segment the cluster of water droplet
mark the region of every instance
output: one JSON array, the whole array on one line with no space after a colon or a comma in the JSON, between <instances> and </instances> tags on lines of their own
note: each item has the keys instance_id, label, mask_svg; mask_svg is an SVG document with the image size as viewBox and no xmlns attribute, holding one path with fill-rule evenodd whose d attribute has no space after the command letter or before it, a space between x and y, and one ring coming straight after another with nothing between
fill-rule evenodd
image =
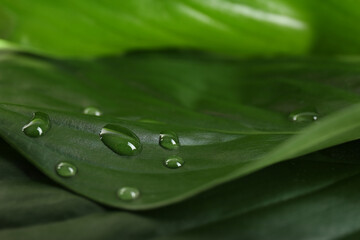
<instances>
[{"instance_id":1,"label":"cluster of water droplet","mask_svg":"<svg viewBox=\"0 0 360 240\"><path fill-rule=\"evenodd\" d=\"M100 130L100 139L109 149L118 154L124 156L133 156L139 154L142 150L142 145L137 135L128 129L118 125L111 124L107 124ZM27 136L36 138L45 135L50 128L50 120L47 114L40 112L35 112L29 123L24 126L22 130ZM179 149L180 145L179 139L176 133L171 131L162 131L159 136L159 145L164 149L172 151ZM62 161L56 167L56 171L59 176L67 178L73 177L77 174L78 170L76 166L68 162ZM117 192L117 196L124 201L129 201L137 199L141 193L137 188L126 186L120 188ZM299 122L306 122L318 120L318 115L313 112L300 112L289 116L292 121ZM184 161L180 156L173 155L164 160L164 164L167 168L174 169L178 169L184 165ZM102 114L100 110L94 107L89 107L84 110L84 114L99 116Z\"/></svg>"},{"instance_id":2,"label":"cluster of water droplet","mask_svg":"<svg viewBox=\"0 0 360 240\"><path fill-rule=\"evenodd\" d=\"M114 152L122 156L133 156L139 154L142 150L142 145L137 135L128 129L118 125L112 124L106 124L101 130L99 135L102 142L110 149ZM47 114L40 112L35 112L32 119L22 129L25 134L30 137L39 137L45 135L50 128L50 120ZM180 146L179 139L176 133L169 131L164 131L160 133L159 140L159 145L163 148L169 150L177 150ZM62 177L66 178L70 178L74 176L79 172L76 166L66 161L61 161L55 168L57 174ZM138 199L140 192L137 188L127 186L119 189L117 192L118 197L122 200L127 201ZM181 167L184 165L184 161L180 156L173 155L164 161L165 166L171 169L176 169ZM89 107L84 110L84 114L98 116L102 114L99 109L93 107Z\"/></svg>"},{"instance_id":3,"label":"cluster of water droplet","mask_svg":"<svg viewBox=\"0 0 360 240\"><path fill-rule=\"evenodd\" d=\"M177 150L180 146L179 140L177 134L171 131L164 131L160 133L159 142L160 146L168 150ZM181 157L177 156L172 156L170 157L164 161L164 165L169 168L172 169L176 169L181 167L184 165L184 161Z\"/></svg>"}]
</instances>

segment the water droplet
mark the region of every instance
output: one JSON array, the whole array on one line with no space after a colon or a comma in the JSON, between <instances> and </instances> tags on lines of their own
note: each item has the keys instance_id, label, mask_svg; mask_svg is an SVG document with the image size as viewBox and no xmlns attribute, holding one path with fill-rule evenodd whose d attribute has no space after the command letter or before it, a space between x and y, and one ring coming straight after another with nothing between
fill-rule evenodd
<instances>
[{"instance_id":1,"label":"water droplet","mask_svg":"<svg viewBox=\"0 0 360 240\"><path fill-rule=\"evenodd\" d=\"M56 167L56 171L59 176L64 177L71 177L75 176L77 172L77 168L73 164L66 162L60 162Z\"/></svg>"},{"instance_id":2,"label":"water droplet","mask_svg":"<svg viewBox=\"0 0 360 240\"><path fill-rule=\"evenodd\" d=\"M102 128L100 133L100 137L103 143L113 151L120 155L131 156L139 154L142 150L142 146L138 137L130 130L120 126L116 125L108 124Z\"/></svg>"},{"instance_id":3,"label":"water droplet","mask_svg":"<svg viewBox=\"0 0 360 240\"><path fill-rule=\"evenodd\" d=\"M94 107L88 107L84 109L83 113L89 115L99 116L102 115L102 112L98 109Z\"/></svg>"},{"instance_id":4,"label":"water droplet","mask_svg":"<svg viewBox=\"0 0 360 240\"><path fill-rule=\"evenodd\" d=\"M159 144L164 148L169 150L173 150L178 149L180 145L179 140L177 134L171 131L164 131L160 133Z\"/></svg>"},{"instance_id":5,"label":"water droplet","mask_svg":"<svg viewBox=\"0 0 360 240\"><path fill-rule=\"evenodd\" d=\"M123 187L118 190L117 194L120 199L124 201L130 201L134 200L138 198L140 194L140 192L137 188L129 187Z\"/></svg>"},{"instance_id":6,"label":"water droplet","mask_svg":"<svg viewBox=\"0 0 360 240\"><path fill-rule=\"evenodd\" d=\"M33 117L30 122L23 127L22 130L27 136L32 137L38 137L42 136L49 130L50 126L50 122L49 117L47 114L40 112L35 112L34 114L33 112Z\"/></svg>"},{"instance_id":7,"label":"water droplet","mask_svg":"<svg viewBox=\"0 0 360 240\"><path fill-rule=\"evenodd\" d=\"M290 117L291 120L297 122L307 122L316 121L318 118L318 114L314 112L301 112L299 113L291 114Z\"/></svg>"},{"instance_id":8,"label":"water droplet","mask_svg":"<svg viewBox=\"0 0 360 240\"><path fill-rule=\"evenodd\" d=\"M185 162L184 161L181 157L175 156L173 156L171 157L166 160L165 161L165 166L172 169L176 169L181 167L183 166Z\"/></svg>"}]
</instances>

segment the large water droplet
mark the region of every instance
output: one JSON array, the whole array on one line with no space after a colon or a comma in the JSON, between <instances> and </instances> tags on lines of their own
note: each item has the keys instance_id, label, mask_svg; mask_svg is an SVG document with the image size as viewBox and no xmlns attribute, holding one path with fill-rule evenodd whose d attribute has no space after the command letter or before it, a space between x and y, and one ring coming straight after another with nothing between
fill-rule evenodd
<instances>
[{"instance_id":1,"label":"large water droplet","mask_svg":"<svg viewBox=\"0 0 360 240\"><path fill-rule=\"evenodd\" d=\"M179 140L177 134L171 131L164 131L160 133L159 144L164 148L169 150L173 150L178 149L180 145Z\"/></svg>"},{"instance_id":2,"label":"large water droplet","mask_svg":"<svg viewBox=\"0 0 360 240\"><path fill-rule=\"evenodd\" d=\"M64 177L71 177L75 176L77 172L77 168L73 164L66 162L60 162L56 167L56 171L59 176Z\"/></svg>"},{"instance_id":3,"label":"large water droplet","mask_svg":"<svg viewBox=\"0 0 360 240\"><path fill-rule=\"evenodd\" d=\"M109 124L102 128L100 133L100 137L103 143L113 151L120 155L131 156L139 154L142 150L142 146L139 139L133 132L126 128L117 125Z\"/></svg>"},{"instance_id":4,"label":"large water droplet","mask_svg":"<svg viewBox=\"0 0 360 240\"><path fill-rule=\"evenodd\" d=\"M22 130L27 136L32 137L38 137L42 136L49 130L50 126L50 122L49 117L47 114L40 112L35 112L34 114L33 112L33 117L30 122L23 127Z\"/></svg>"},{"instance_id":5,"label":"large water droplet","mask_svg":"<svg viewBox=\"0 0 360 240\"><path fill-rule=\"evenodd\" d=\"M184 161L181 157L175 156L173 156L171 157L166 160L165 161L165 166L172 169L176 169L182 167L184 165Z\"/></svg>"},{"instance_id":6,"label":"large water droplet","mask_svg":"<svg viewBox=\"0 0 360 240\"><path fill-rule=\"evenodd\" d=\"M316 121L318 118L318 114L314 112L298 112L300 113L296 113L290 114L290 118L292 121L299 122L307 122Z\"/></svg>"},{"instance_id":7,"label":"large water droplet","mask_svg":"<svg viewBox=\"0 0 360 240\"><path fill-rule=\"evenodd\" d=\"M123 187L118 190L117 194L120 199L124 201L130 201L134 200L138 198L140 194L140 192L137 188L129 187Z\"/></svg>"},{"instance_id":8,"label":"large water droplet","mask_svg":"<svg viewBox=\"0 0 360 240\"><path fill-rule=\"evenodd\" d=\"M85 113L83 114L98 116L102 115L102 112L98 109L94 107L89 107L85 108L83 112Z\"/></svg>"}]
</instances>

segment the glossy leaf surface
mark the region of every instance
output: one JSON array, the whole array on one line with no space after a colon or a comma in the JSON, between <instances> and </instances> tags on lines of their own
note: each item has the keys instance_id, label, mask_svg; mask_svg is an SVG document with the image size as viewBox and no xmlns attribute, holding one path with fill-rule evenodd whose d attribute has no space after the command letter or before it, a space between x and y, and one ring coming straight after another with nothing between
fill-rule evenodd
<instances>
[{"instance_id":1,"label":"glossy leaf surface","mask_svg":"<svg viewBox=\"0 0 360 240\"><path fill-rule=\"evenodd\" d=\"M0 135L11 144L48 176L69 189L107 205L130 209L147 209L167 205L187 198L226 181L245 175L275 163L331 146L360 138L359 69L357 62L315 60L237 61L187 54L154 54L148 53L94 61L68 63L12 54L4 54L0 64L1 79L0 98ZM116 153L102 142L99 135L102 128L110 123L135 133L142 145L142 153L132 156L123 156ZM21 130L35 112L41 111L49 116L51 127L47 134L36 139L27 137ZM180 147L173 152L159 146L159 133L170 130L179 136ZM309 109L318 113L319 120L312 122L294 122L288 116L295 111L307 111ZM70 163L77 168L76 176L69 178L60 177L56 172L56 166L62 162ZM133 201L122 201L116 194L123 187L137 188L141 194ZM186 164L177 169L168 169L163 162L174 155L180 156ZM85 115L82 110L89 106L97 107L103 114L99 116Z\"/></svg>"}]
</instances>

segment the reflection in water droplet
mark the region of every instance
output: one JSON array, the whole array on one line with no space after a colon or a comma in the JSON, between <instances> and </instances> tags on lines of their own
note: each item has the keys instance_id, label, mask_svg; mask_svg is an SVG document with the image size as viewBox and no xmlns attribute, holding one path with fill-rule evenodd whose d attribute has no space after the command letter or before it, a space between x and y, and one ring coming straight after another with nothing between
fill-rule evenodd
<instances>
[{"instance_id":1,"label":"reflection in water droplet","mask_svg":"<svg viewBox=\"0 0 360 240\"><path fill-rule=\"evenodd\" d=\"M117 125L109 124L102 128L100 133L100 137L103 143L113 151L119 155L130 156L136 155L140 153L142 149L142 146L139 139L133 132L126 128Z\"/></svg>"},{"instance_id":2,"label":"reflection in water droplet","mask_svg":"<svg viewBox=\"0 0 360 240\"><path fill-rule=\"evenodd\" d=\"M318 114L314 112L299 112L301 113L292 114L291 113L290 118L292 121L299 122L307 122L316 121L318 118Z\"/></svg>"},{"instance_id":3,"label":"reflection in water droplet","mask_svg":"<svg viewBox=\"0 0 360 240\"><path fill-rule=\"evenodd\" d=\"M169 150L173 150L178 149L180 145L179 140L177 134L171 131L164 131L160 133L159 144L164 148Z\"/></svg>"},{"instance_id":4,"label":"reflection in water droplet","mask_svg":"<svg viewBox=\"0 0 360 240\"><path fill-rule=\"evenodd\" d=\"M89 115L99 116L102 115L102 112L98 109L94 107L88 107L84 109L83 113Z\"/></svg>"},{"instance_id":5,"label":"reflection in water droplet","mask_svg":"<svg viewBox=\"0 0 360 240\"><path fill-rule=\"evenodd\" d=\"M60 162L56 167L56 171L59 176L64 177L71 177L75 176L77 172L77 168L72 164L67 162Z\"/></svg>"},{"instance_id":6,"label":"reflection in water droplet","mask_svg":"<svg viewBox=\"0 0 360 240\"><path fill-rule=\"evenodd\" d=\"M171 157L166 160L165 161L165 166L172 169L176 169L181 167L183 166L185 162L184 161L181 157L175 156L173 156Z\"/></svg>"},{"instance_id":7,"label":"reflection in water droplet","mask_svg":"<svg viewBox=\"0 0 360 240\"><path fill-rule=\"evenodd\" d=\"M49 117L47 114L40 112L35 112L34 114L33 112L33 117L30 122L23 127L22 130L27 136L32 137L38 137L42 136L49 130L50 126L50 122Z\"/></svg>"},{"instance_id":8,"label":"reflection in water droplet","mask_svg":"<svg viewBox=\"0 0 360 240\"><path fill-rule=\"evenodd\" d=\"M124 201L130 201L134 200L138 198L140 194L140 192L137 188L129 187L123 187L118 190L117 194L120 199Z\"/></svg>"}]
</instances>

